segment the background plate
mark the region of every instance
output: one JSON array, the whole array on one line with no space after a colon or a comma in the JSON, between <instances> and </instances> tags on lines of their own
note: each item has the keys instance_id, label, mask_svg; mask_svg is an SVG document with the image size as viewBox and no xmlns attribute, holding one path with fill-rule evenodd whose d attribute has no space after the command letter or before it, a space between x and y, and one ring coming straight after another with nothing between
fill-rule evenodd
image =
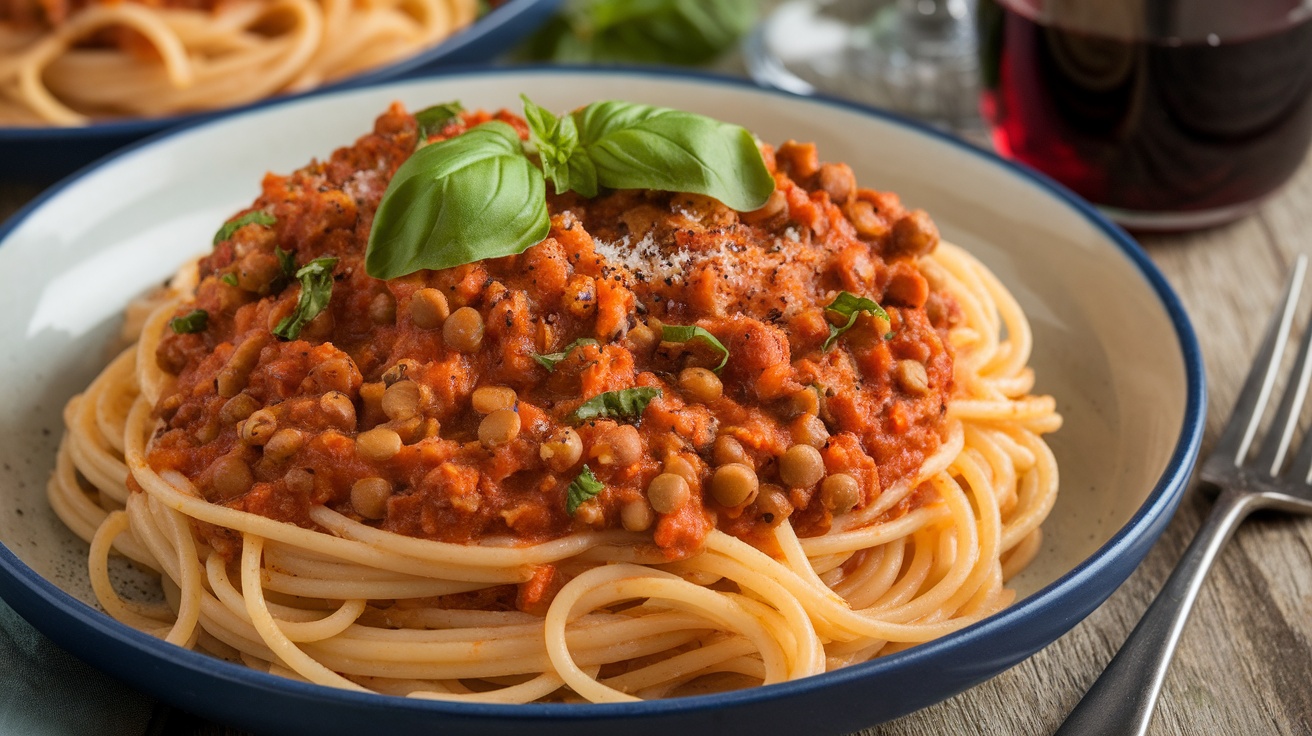
<instances>
[{"instance_id":1,"label":"background plate","mask_svg":"<svg viewBox=\"0 0 1312 736\"><path fill-rule=\"evenodd\" d=\"M126 144L178 125L217 117L237 111L259 108L279 100L293 99L405 77L444 66L485 62L506 52L546 21L562 0L508 0L504 4L437 45L400 61L326 84L306 92L253 102L247 105L199 113L156 118L139 118L99 123L81 127L28 127L0 126L0 182L50 183Z\"/></svg>"}]
</instances>

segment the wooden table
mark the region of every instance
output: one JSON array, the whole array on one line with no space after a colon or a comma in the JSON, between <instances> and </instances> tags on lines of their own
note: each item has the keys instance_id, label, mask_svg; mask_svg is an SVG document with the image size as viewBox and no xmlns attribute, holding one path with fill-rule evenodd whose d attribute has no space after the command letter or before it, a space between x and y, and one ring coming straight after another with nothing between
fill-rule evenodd
<instances>
[{"instance_id":1,"label":"wooden table","mask_svg":"<svg viewBox=\"0 0 1312 736\"><path fill-rule=\"evenodd\" d=\"M1151 734L1312 734L1312 521L1273 516L1259 516L1246 523L1223 553L1200 596L1166 681ZM1198 332L1206 364L1210 398L1204 456L1212 446L1233 402L1283 278L1297 252L1312 253L1312 159L1307 160L1292 183L1252 216L1228 226L1193 234L1144 238L1144 247L1182 298ZM1191 487L1177 516L1136 574L1096 612L1051 646L1005 674L939 705L862 733L866 735L1051 734L1111 657L1171 570L1210 506L1208 494ZM181 714L163 712L169 732L235 736L239 732ZM0 218L6 218L38 192L34 188L0 185Z\"/></svg>"}]
</instances>

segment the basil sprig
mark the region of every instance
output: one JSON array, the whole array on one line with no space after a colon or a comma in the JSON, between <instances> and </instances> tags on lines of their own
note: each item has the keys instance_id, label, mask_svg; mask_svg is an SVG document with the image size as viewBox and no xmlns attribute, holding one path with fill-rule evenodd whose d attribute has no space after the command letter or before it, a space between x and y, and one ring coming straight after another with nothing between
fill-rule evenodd
<instances>
[{"instance_id":1,"label":"basil sprig","mask_svg":"<svg viewBox=\"0 0 1312 736\"><path fill-rule=\"evenodd\" d=\"M255 224L267 227L274 225L277 221L275 217L261 210L252 211L228 221L218 230L213 238L212 244L216 245L231 238L238 229L250 224Z\"/></svg>"},{"instance_id":2,"label":"basil sprig","mask_svg":"<svg viewBox=\"0 0 1312 736\"><path fill-rule=\"evenodd\" d=\"M662 389L653 387L635 387L631 388L601 393L584 402L570 415L573 421L580 422L595 418L639 419L650 402L663 394Z\"/></svg>"},{"instance_id":3,"label":"basil sprig","mask_svg":"<svg viewBox=\"0 0 1312 736\"><path fill-rule=\"evenodd\" d=\"M727 363L730 355L729 350L711 333L702 327L693 325L689 326L662 324L662 341L685 343L694 340L700 340L708 344L722 355L721 360L712 370L717 373L722 370Z\"/></svg>"},{"instance_id":4,"label":"basil sprig","mask_svg":"<svg viewBox=\"0 0 1312 736\"><path fill-rule=\"evenodd\" d=\"M431 106L415 113L415 117L418 128L416 147L423 147L431 136L441 132L446 125L453 120L458 118L464 109L458 100Z\"/></svg>"},{"instance_id":5,"label":"basil sprig","mask_svg":"<svg viewBox=\"0 0 1312 736\"><path fill-rule=\"evenodd\" d=\"M570 189L586 197L596 196L600 188L650 189L708 195L739 211L756 210L765 203L775 186L753 137L744 128L679 110L616 101L598 102L559 118L525 98L525 114L530 132L530 143L523 145L512 127L500 120L483 123L457 136L420 148L400 167L385 192L374 219L365 260L367 274L380 279L397 278L422 269L440 269L518 253L543 240L549 231L544 182L549 177L559 193ZM532 161L526 147L535 153L541 169Z\"/></svg>"},{"instance_id":6,"label":"basil sprig","mask_svg":"<svg viewBox=\"0 0 1312 736\"><path fill-rule=\"evenodd\" d=\"M295 276L300 282L301 288L297 304L291 315L281 320L273 331L274 335L284 340L293 340L298 337L305 324L312 320L326 308L331 298L333 282L332 270L338 261L337 257L321 257L311 261L296 271Z\"/></svg>"},{"instance_id":7,"label":"basil sprig","mask_svg":"<svg viewBox=\"0 0 1312 736\"><path fill-rule=\"evenodd\" d=\"M169 321L169 326L175 334L188 334L201 332L206 329L208 322L208 312L200 309L196 309L185 315L173 318Z\"/></svg>"},{"instance_id":8,"label":"basil sprig","mask_svg":"<svg viewBox=\"0 0 1312 736\"><path fill-rule=\"evenodd\" d=\"M550 227L543 176L523 152L518 134L508 123L492 120L455 137L420 148L396 172L381 200L372 227L365 260L366 272L377 279L392 279L424 269L444 269L484 259L516 254L545 239Z\"/></svg>"},{"instance_id":9,"label":"basil sprig","mask_svg":"<svg viewBox=\"0 0 1312 736\"><path fill-rule=\"evenodd\" d=\"M524 98L531 141L538 147L546 177L554 182L558 192L573 190L586 197L595 197L600 186L617 189L649 189L707 195L739 211L751 211L763 206L774 188L774 178L769 174L752 135L742 127L684 111L619 101L597 102L558 119Z\"/></svg>"},{"instance_id":10,"label":"basil sprig","mask_svg":"<svg viewBox=\"0 0 1312 736\"><path fill-rule=\"evenodd\" d=\"M831 304L825 307L825 312L834 312L847 318L846 323L841 326L829 325L829 336L822 345L822 351L828 351L840 336L852 328L861 312L865 312L881 318L887 321L889 317L883 308L873 300L864 297L860 297L847 291L842 291Z\"/></svg>"},{"instance_id":11,"label":"basil sprig","mask_svg":"<svg viewBox=\"0 0 1312 736\"><path fill-rule=\"evenodd\" d=\"M596 340L591 338L579 338L568 344L562 351L548 354L540 354L532 353L531 356L535 361L544 367L549 371L554 371L556 364L563 360L576 348L588 345L593 345L598 344Z\"/></svg>"},{"instance_id":12,"label":"basil sprig","mask_svg":"<svg viewBox=\"0 0 1312 736\"><path fill-rule=\"evenodd\" d=\"M581 504L594 497L604 488L604 484L598 481L591 469L585 464L579 474L568 486L566 496L566 510L569 515L573 516Z\"/></svg>"}]
</instances>

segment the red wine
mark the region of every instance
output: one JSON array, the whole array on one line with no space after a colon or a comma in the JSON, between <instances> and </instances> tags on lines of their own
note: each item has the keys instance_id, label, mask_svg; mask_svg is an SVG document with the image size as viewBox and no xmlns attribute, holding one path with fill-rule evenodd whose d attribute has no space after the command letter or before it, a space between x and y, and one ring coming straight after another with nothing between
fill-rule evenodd
<instances>
[{"instance_id":1,"label":"red wine","mask_svg":"<svg viewBox=\"0 0 1312 736\"><path fill-rule=\"evenodd\" d=\"M1206 0L1164 1L1128 24L1136 27L1123 38L1041 24L1033 11L1012 9L1020 0L980 0L979 15L984 92L981 104L1000 152L1045 172L1095 203L1127 211L1184 213L1224 210L1255 202L1281 186L1301 164L1312 136L1312 24L1300 11L1303 0ZM1095 0L1082 5L1100 10L1123 3Z\"/></svg>"}]
</instances>

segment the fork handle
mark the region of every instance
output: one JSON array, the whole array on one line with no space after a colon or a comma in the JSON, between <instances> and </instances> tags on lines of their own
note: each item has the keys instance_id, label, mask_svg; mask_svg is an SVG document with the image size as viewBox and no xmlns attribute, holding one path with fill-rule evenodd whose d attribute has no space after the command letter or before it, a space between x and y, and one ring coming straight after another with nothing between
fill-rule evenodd
<instances>
[{"instance_id":1,"label":"fork handle","mask_svg":"<svg viewBox=\"0 0 1312 736\"><path fill-rule=\"evenodd\" d=\"M1257 495L1223 491L1169 578L1133 631L1104 671L1060 727L1054 736L1102 736L1109 734L1140 736L1146 733L1169 664L1188 616L1205 576L1220 550L1239 524L1256 507Z\"/></svg>"}]
</instances>

